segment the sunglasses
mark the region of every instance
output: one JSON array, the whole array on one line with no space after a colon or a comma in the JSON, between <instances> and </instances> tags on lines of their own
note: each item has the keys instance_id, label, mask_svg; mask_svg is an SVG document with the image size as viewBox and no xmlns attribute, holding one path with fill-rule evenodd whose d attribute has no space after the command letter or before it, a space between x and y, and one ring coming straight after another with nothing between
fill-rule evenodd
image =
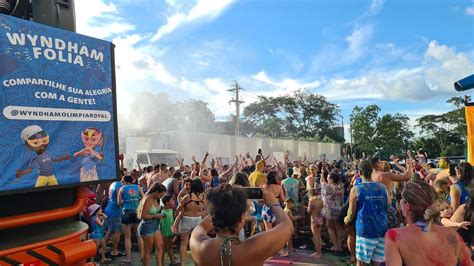
<instances>
[{"instance_id":1,"label":"sunglasses","mask_svg":"<svg viewBox=\"0 0 474 266\"><path fill-rule=\"evenodd\" d=\"M40 146L49 144L49 136L45 136L45 137L33 139L32 140L28 139L26 141L29 145L35 148L40 147Z\"/></svg>"}]
</instances>

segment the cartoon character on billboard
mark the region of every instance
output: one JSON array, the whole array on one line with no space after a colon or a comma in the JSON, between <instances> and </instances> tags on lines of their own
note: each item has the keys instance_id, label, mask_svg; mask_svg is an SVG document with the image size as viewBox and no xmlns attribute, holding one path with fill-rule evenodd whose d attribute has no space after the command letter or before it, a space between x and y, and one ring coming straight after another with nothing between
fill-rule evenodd
<instances>
[{"instance_id":1,"label":"cartoon character on billboard","mask_svg":"<svg viewBox=\"0 0 474 266\"><path fill-rule=\"evenodd\" d=\"M83 143L85 148L75 153L74 157L82 156L82 166L80 170L80 181L82 182L95 181L99 180L98 174L96 168L96 161L102 161L104 157L102 151L99 152L94 149L99 146L103 149L104 141L104 137L103 132L96 128L90 127L84 130L81 135Z\"/></svg>"},{"instance_id":2,"label":"cartoon character on billboard","mask_svg":"<svg viewBox=\"0 0 474 266\"><path fill-rule=\"evenodd\" d=\"M69 155L54 159L50 157L46 151L50 140L49 136L40 126L36 125L32 125L25 128L21 133L21 137L27 148L32 151L36 152L36 156L32 158L32 159L27 169L23 170L16 170L16 177L19 178L27 174L31 173L34 168L39 168L39 175L35 187L51 186L58 185L57 179L54 174L53 162L60 162L70 158Z\"/></svg>"}]
</instances>

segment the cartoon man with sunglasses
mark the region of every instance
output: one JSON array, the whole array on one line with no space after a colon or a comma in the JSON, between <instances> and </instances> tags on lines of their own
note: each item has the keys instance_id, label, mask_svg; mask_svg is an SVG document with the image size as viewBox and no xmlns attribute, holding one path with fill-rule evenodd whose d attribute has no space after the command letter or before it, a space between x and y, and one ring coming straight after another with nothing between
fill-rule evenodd
<instances>
[{"instance_id":1,"label":"cartoon man with sunglasses","mask_svg":"<svg viewBox=\"0 0 474 266\"><path fill-rule=\"evenodd\" d=\"M23 141L26 145L29 150L36 152L36 156L32 158L28 168L24 170L16 170L16 178L20 178L24 175L31 173L34 168L39 168L39 175L35 187L39 187L48 186L58 185L57 179L54 174L53 162L60 162L71 157L68 155L54 159L49 156L46 151L47 147L49 143L49 137L46 133L40 126L36 125L32 125L25 128L21 133L21 137Z\"/></svg>"}]
</instances>

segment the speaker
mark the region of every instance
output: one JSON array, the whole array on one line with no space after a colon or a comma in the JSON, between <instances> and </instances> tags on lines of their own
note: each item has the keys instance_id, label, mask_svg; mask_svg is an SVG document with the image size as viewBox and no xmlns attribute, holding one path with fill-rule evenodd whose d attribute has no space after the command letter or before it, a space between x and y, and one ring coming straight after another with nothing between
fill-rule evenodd
<instances>
[{"instance_id":1,"label":"speaker","mask_svg":"<svg viewBox=\"0 0 474 266\"><path fill-rule=\"evenodd\" d=\"M456 91L463 91L468 90L474 88L474 74L473 74L458 81L454 83L454 87Z\"/></svg>"},{"instance_id":2,"label":"speaker","mask_svg":"<svg viewBox=\"0 0 474 266\"><path fill-rule=\"evenodd\" d=\"M33 0L32 5L33 21L39 23L56 27L75 32L75 17L74 0Z\"/></svg>"}]
</instances>

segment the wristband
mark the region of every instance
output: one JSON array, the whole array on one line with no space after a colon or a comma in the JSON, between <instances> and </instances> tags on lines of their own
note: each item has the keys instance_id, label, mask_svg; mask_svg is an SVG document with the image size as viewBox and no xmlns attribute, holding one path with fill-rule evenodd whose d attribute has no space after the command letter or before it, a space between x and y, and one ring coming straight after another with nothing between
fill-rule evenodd
<instances>
[{"instance_id":1,"label":"wristband","mask_svg":"<svg viewBox=\"0 0 474 266\"><path fill-rule=\"evenodd\" d=\"M271 205L270 204L269 209L272 209L272 207L277 206L281 208L281 207L280 203L275 203Z\"/></svg>"}]
</instances>

